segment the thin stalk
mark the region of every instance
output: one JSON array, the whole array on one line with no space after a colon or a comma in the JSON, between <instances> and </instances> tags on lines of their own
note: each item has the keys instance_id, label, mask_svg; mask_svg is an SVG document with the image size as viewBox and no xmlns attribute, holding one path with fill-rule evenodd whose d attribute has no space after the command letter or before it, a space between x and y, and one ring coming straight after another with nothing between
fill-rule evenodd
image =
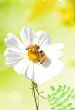
<instances>
[{"instance_id":1,"label":"thin stalk","mask_svg":"<svg viewBox=\"0 0 75 110\"><path fill-rule=\"evenodd\" d=\"M39 92L37 88L36 87L36 91L39 96L44 99L49 99L46 97L42 96Z\"/></svg>"},{"instance_id":2,"label":"thin stalk","mask_svg":"<svg viewBox=\"0 0 75 110\"><path fill-rule=\"evenodd\" d=\"M37 84L32 81L32 92L34 99L36 107L36 110L39 110L39 96L40 95L36 94L36 87L38 90L38 88ZM38 99L38 100L37 101L37 99Z\"/></svg>"}]
</instances>

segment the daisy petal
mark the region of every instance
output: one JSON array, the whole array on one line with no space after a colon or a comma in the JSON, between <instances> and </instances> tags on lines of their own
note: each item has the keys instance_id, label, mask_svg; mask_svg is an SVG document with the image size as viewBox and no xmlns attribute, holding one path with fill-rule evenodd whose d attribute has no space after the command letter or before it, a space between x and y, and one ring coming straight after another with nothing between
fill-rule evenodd
<instances>
[{"instance_id":1,"label":"daisy petal","mask_svg":"<svg viewBox=\"0 0 75 110\"><path fill-rule=\"evenodd\" d=\"M15 48L14 50L11 48L7 48L4 54L6 57L6 63L8 66L12 66L12 67L16 65L18 63L23 59L24 59L26 55L24 54L26 53L22 53L18 51L15 51Z\"/></svg>"},{"instance_id":2,"label":"daisy petal","mask_svg":"<svg viewBox=\"0 0 75 110\"><path fill-rule=\"evenodd\" d=\"M27 70L29 66L29 61L26 59L21 60L18 64L17 63L14 67L14 69L17 73L22 74L26 76Z\"/></svg>"},{"instance_id":3,"label":"daisy petal","mask_svg":"<svg viewBox=\"0 0 75 110\"><path fill-rule=\"evenodd\" d=\"M34 38L33 31L31 28L23 28L21 32L20 33L21 38L24 44L27 46L31 43L32 43Z\"/></svg>"},{"instance_id":4,"label":"daisy petal","mask_svg":"<svg viewBox=\"0 0 75 110\"><path fill-rule=\"evenodd\" d=\"M24 50L25 48L23 44L21 42L16 36L11 33L10 32L7 36L9 37L5 39L5 43L10 49L10 47L15 48L17 48L19 50Z\"/></svg>"},{"instance_id":5,"label":"daisy petal","mask_svg":"<svg viewBox=\"0 0 75 110\"><path fill-rule=\"evenodd\" d=\"M64 47L64 44L62 43L59 43L51 45L46 48L43 48L47 56L48 57L53 60L58 58L62 56L63 53L60 49Z\"/></svg>"},{"instance_id":6,"label":"daisy petal","mask_svg":"<svg viewBox=\"0 0 75 110\"><path fill-rule=\"evenodd\" d=\"M41 46L43 47L46 46L50 45L51 40L49 34L46 32L38 31L40 32L36 32L35 35L36 36L34 40L36 40L33 42L35 42Z\"/></svg>"},{"instance_id":7,"label":"daisy petal","mask_svg":"<svg viewBox=\"0 0 75 110\"><path fill-rule=\"evenodd\" d=\"M64 47L64 44L62 43L55 43L57 44L53 44L48 47L51 49L53 50L51 51L56 51Z\"/></svg>"},{"instance_id":8,"label":"daisy petal","mask_svg":"<svg viewBox=\"0 0 75 110\"><path fill-rule=\"evenodd\" d=\"M59 74L63 65L61 61L57 60L53 61L50 65L51 66L46 67L46 68L42 65L35 64L34 67L35 77L34 82L39 83L37 84L41 84L46 81L51 79L55 76ZM39 69L38 67L39 65Z\"/></svg>"},{"instance_id":9,"label":"daisy petal","mask_svg":"<svg viewBox=\"0 0 75 110\"><path fill-rule=\"evenodd\" d=\"M27 71L26 76L27 77L32 80L34 79L34 63L31 61L30 60L29 66Z\"/></svg>"}]
</instances>

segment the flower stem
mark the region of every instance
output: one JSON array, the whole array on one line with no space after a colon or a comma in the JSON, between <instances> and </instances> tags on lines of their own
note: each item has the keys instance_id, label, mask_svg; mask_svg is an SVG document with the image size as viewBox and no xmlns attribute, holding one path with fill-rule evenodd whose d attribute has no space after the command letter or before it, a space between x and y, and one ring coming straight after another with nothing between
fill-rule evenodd
<instances>
[{"instance_id":1,"label":"flower stem","mask_svg":"<svg viewBox=\"0 0 75 110\"><path fill-rule=\"evenodd\" d=\"M36 88L38 92L38 87L36 83L32 81L32 92L34 99L36 107L36 110L39 110L39 96L40 95L36 94Z\"/></svg>"}]
</instances>

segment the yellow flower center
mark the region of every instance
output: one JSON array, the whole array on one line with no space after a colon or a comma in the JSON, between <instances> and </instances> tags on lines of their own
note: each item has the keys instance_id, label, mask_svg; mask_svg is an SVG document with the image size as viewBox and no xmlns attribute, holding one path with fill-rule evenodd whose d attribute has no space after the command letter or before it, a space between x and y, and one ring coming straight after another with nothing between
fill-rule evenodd
<instances>
[{"instance_id":1,"label":"yellow flower center","mask_svg":"<svg viewBox=\"0 0 75 110\"><path fill-rule=\"evenodd\" d=\"M45 63L46 59L47 61L47 56L46 56L44 51L43 50L39 50L40 48L38 45L34 44L35 45L31 44L25 49L28 50L27 55L29 60L33 61L35 63L39 62L41 64Z\"/></svg>"}]
</instances>

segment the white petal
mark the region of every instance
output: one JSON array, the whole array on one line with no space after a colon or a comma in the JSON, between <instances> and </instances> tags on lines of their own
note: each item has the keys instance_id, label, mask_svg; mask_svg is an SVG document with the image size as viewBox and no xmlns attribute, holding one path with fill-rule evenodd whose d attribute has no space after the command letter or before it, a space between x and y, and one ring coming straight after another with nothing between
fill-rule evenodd
<instances>
[{"instance_id":1,"label":"white petal","mask_svg":"<svg viewBox=\"0 0 75 110\"><path fill-rule=\"evenodd\" d=\"M18 63L23 59L24 59L25 55L25 47L17 37L14 37L16 36L11 33L9 33L8 36L9 37L5 39L5 42L8 47L5 52L4 54L6 57L6 63L8 66L12 66L12 67L16 65Z\"/></svg>"},{"instance_id":2,"label":"white petal","mask_svg":"<svg viewBox=\"0 0 75 110\"><path fill-rule=\"evenodd\" d=\"M25 48L25 47L17 37L11 33L9 33L8 36L9 37L5 39L5 43L10 49L10 47L15 48L19 50L24 50Z\"/></svg>"},{"instance_id":3,"label":"white petal","mask_svg":"<svg viewBox=\"0 0 75 110\"><path fill-rule=\"evenodd\" d=\"M45 52L46 56L53 60L54 59L56 59L62 56L63 53L60 49L64 47L64 44L62 43L59 43L51 45L46 48L43 48L43 49Z\"/></svg>"},{"instance_id":4,"label":"white petal","mask_svg":"<svg viewBox=\"0 0 75 110\"><path fill-rule=\"evenodd\" d=\"M40 32L36 32L35 34L35 37L34 42L38 44L43 47L46 46L50 45L51 40L49 34L46 32L38 31Z\"/></svg>"},{"instance_id":5,"label":"white petal","mask_svg":"<svg viewBox=\"0 0 75 110\"><path fill-rule=\"evenodd\" d=\"M34 63L31 61L29 61L29 66L27 71L26 76L27 77L32 80L34 79Z\"/></svg>"},{"instance_id":6,"label":"white petal","mask_svg":"<svg viewBox=\"0 0 75 110\"><path fill-rule=\"evenodd\" d=\"M31 43L33 42L34 37L33 30L30 28L23 28L21 32L20 33L21 38L24 44L27 46Z\"/></svg>"},{"instance_id":7,"label":"white petal","mask_svg":"<svg viewBox=\"0 0 75 110\"><path fill-rule=\"evenodd\" d=\"M25 52L21 51L17 50L19 49L11 48L7 48L4 54L6 57L6 63L8 66L12 66L12 67L16 65L18 63L23 59L26 57L26 50Z\"/></svg>"},{"instance_id":8,"label":"white petal","mask_svg":"<svg viewBox=\"0 0 75 110\"><path fill-rule=\"evenodd\" d=\"M62 43L58 43L50 45L50 47L49 47L52 51L56 51L64 47L64 44Z\"/></svg>"},{"instance_id":9,"label":"white petal","mask_svg":"<svg viewBox=\"0 0 75 110\"><path fill-rule=\"evenodd\" d=\"M34 82L39 83L37 84L42 84L44 82L48 80L51 80L53 77L54 76L58 75L60 72L63 65L61 61L58 60L52 61L50 65L51 66L45 67L44 66L40 64L41 65L35 64L34 67L35 71L34 69L35 77Z\"/></svg>"},{"instance_id":10,"label":"white petal","mask_svg":"<svg viewBox=\"0 0 75 110\"><path fill-rule=\"evenodd\" d=\"M17 63L14 67L14 69L17 73L22 74L26 76L27 71L29 66L29 61L26 59L21 60L18 64Z\"/></svg>"}]
</instances>

